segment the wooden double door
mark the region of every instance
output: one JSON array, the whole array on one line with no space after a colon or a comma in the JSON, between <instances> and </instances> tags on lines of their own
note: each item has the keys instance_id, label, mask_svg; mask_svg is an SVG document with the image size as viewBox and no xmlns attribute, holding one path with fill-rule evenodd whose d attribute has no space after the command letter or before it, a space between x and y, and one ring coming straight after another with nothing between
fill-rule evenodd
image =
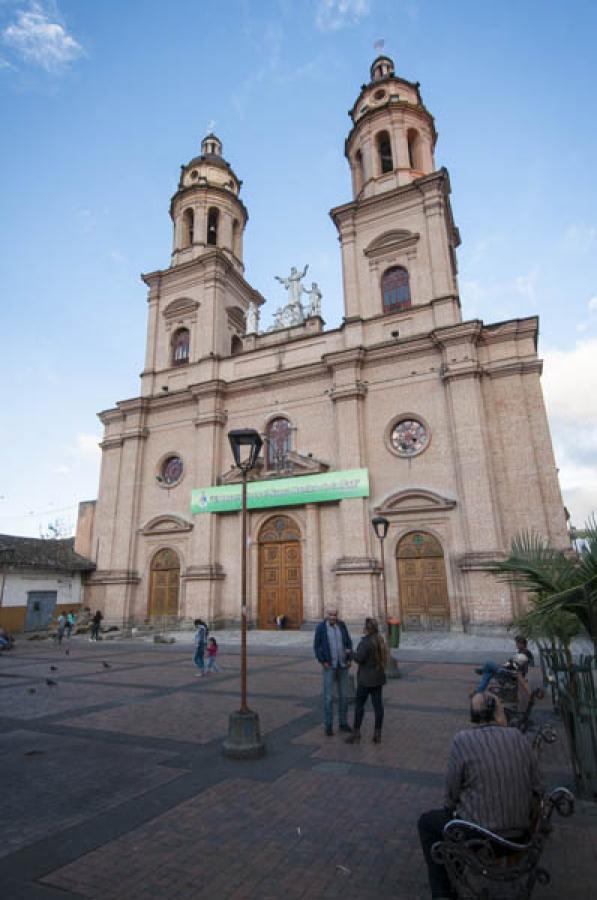
<instances>
[{"instance_id":1,"label":"wooden double door","mask_svg":"<svg viewBox=\"0 0 597 900\"><path fill-rule=\"evenodd\" d=\"M284 628L300 628L303 618L302 583L302 548L300 531L293 521L285 516L276 516L266 522L259 533L259 567L258 620L260 628L276 628L277 616L284 616Z\"/></svg>"},{"instance_id":2,"label":"wooden double door","mask_svg":"<svg viewBox=\"0 0 597 900\"><path fill-rule=\"evenodd\" d=\"M444 630L450 627L450 612L444 556L442 548L436 538L426 532L411 532L401 539L397 548L397 558L399 589L402 623L406 629L431 629Z\"/></svg>"},{"instance_id":3,"label":"wooden double door","mask_svg":"<svg viewBox=\"0 0 597 900\"><path fill-rule=\"evenodd\" d=\"M151 566L148 611L148 617L177 617L179 612L180 562L177 554L172 550L167 548L157 552L152 560Z\"/></svg>"}]
</instances>

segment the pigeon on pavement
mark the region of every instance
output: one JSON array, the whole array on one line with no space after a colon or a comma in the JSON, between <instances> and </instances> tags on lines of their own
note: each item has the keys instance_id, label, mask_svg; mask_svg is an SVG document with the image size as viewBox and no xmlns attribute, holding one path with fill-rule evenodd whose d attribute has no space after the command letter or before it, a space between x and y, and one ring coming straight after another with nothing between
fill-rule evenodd
<instances>
[{"instance_id":1,"label":"pigeon on pavement","mask_svg":"<svg viewBox=\"0 0 597 900\"><path fill-rule=\"evenodd\" d=\"M46 678L46 685L50 687L55 686L57 686L58 683L55 681L49 678Z\"/></svg>"}]
</instances>

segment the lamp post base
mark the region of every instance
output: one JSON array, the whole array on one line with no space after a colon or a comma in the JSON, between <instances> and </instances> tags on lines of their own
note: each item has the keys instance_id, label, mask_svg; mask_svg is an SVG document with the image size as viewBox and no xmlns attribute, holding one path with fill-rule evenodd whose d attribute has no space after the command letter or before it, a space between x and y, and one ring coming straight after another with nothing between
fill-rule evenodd
<instances>
[{"instance_id":1,"label":"lamp post base","mask_svg":"<svg viewBox=\"0 0 597 900\"><path fill-rule=\"evenodd\" d=\"M259 758L265 754L265 745L261 737L258 713L248 710L230 713L228 737L223 743L223 752L226 757L236 759L248 759Z\"/></svg>"},{"instance_id":2,"label":"lamp post base","mask_svg":"<svg viewBox=\"0 0 597 900\"><path fill-rule=\"evenodd\" d=\"M397 660L390 653L388 657L388 661L386 667L385 673L387 679L396 679L402 677L399 669Z\"/></svg>"}]
</instances>

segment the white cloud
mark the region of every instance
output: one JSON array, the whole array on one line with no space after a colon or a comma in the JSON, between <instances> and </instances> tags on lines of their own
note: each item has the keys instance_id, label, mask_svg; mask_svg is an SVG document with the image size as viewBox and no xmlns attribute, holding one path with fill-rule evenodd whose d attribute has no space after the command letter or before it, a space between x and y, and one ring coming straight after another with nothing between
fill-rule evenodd
<instances>
[{"instance_id":1,"label":"white cloud","mask_svg":"<svg viewBox=\"0 0 597 900\"><path fill-rule=\"evenodd\" d=\"M544 353L544 364L543 386L551 426L552 436L564 500L571 513L573 524L581 526L591 513L597 509L597 368L593 363L597 352L597 338L579 341L571 351L552 350Z\"/></svg>"},{"instance_id":2,"label":"white cloud","mask_svg":"<svg viewBox=\"0 0 597 900\"><path fill-rule=\"evenodd\" d=\"M594 248L597 243L597 228L583 223L572 223L565 231L562 243L565 250L571 252L578 252L583 253Z\"/></svg>"},{"instance_id":3,"label":"white cloud","mask_svg":"<svg viewBox=\"0 0 597 900\"><path fill-rule=\"evenodd\" d=\"M55 469L55 473L59 475L65 475L70 474L71 470L68 466L64 465L60 465Z\"/></svg>"},{"instance_id":4,"label":"white cloud","mask_svg":"<svg viewBox=\"0 0 597 900\"><path fill-rule=\"evenodd\" d=\"M577 342L573 350L569 351L550 350L544 353L544 366L543 385L550 415L563 422L574 423L581 427L588 425L597 425L597 367L594 362L597 357L597 338L591 338Z\"/></svg>"},{"instance_id":5,"label":"white cloud","mask_svg":"<svg viewBox=\"0 0 597 900\"><path fill-rule=\"evenodd\" d=\"M32 3L29 9L18 11L15 22L7 26L2 33L2 41L26 62L35 64L50 72L58 71L84 54L83 48L68 32L64 26L53 20L38 3Z\"/></svg>"},{"instance_id":6,"label":"white cloud","mask_svg":"<svg viewBox=\"0 0 597 900\"><path fill-rule=\"evenodd\" d=\"M336 31L348 26L357 24L370 13L370 0L317 0L315 14L316 27L322 31Z\"/></svg>"},{"instance_id":7,"label":"white cloud","mask_svg":"<svg viewBox=\"0 0 597 900\"><path fill-rule=\"evenodd\" d=\"M74 455L82 459L95 461L99 459L101 454L99 446L100 437L95 434L85 433L78 433L76 437L75 444L71 449Z\"/></svg>"},{"instance_id":8,"label":"white cloud","mask_svg":"<svg viewBox=\"0 0 597 900\"><path fill-rule=\"evenodd\" d=\"M597 312L597 296L594 296L588 300L588 308L590 312Z\"/></svg>"}]
</instances>

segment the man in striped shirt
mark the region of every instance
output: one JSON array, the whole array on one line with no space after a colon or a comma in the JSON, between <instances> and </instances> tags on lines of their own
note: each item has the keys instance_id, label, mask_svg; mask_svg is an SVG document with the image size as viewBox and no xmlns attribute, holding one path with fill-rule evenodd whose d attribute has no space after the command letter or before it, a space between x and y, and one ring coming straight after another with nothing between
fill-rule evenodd
<instances>
[{"instance_id":1,"label":"man in striped shirt","mask_svg":"<svg viewBox=\"0 0 597 900\"><path fill-rule=\"evenodd\" d=\"M503 708L498 698L488 692L473 695L471 702L471 720L476 727L460 731L454 736L449 754L445 791L444 808L422 813L418 823L419 835L428 870L432 898L438 900L454 896L444 867L434 862L431 857L431 848L435 842L441 840L445 824L453 818L461 818L506 836L527 831L531 824L533 795L543 793L536 758L530 743L518 729L507 727Z\"/></svg>"}]
</instances>

